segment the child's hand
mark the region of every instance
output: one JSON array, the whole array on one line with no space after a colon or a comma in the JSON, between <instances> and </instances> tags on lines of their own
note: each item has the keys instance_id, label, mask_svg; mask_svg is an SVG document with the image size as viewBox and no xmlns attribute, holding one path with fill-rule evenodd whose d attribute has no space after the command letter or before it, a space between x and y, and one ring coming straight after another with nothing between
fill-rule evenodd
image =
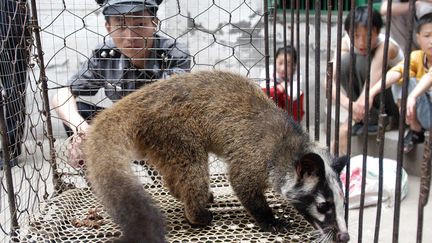
<instances>
[{"instance_id":1,"label":"child's hand","mask_svg":"<svg viewBox=\"0 0 432 243\"><path fill-rule=\"evenodd\" d=\"M407 108L406 121L409 125L416 117L416 99L410 95L409 95L407 99Z\"/></svg>"},{"instance_id":2,"label":"child's hand","mask_svg":"<svg viewBox=\"0 0 432 243\"><path fill-rule=\"evenodd\" d=\"M365 96L363 92L354 103L353 101L353 117L354 121L359 122L363 119L367 111L366 112L365 105ZM371 107L371 101L369 101L369 110ZM371 98L370 100L372 100Z\"/></svg>"},{"instance_id":3,"label":"child's hand","mask_svg":"<svg viewBox=\"0 0 432 243\"><path fill-rule=\"evenodd\" d=\"M360 96L353 104L353 119L355 122L359 122L362 120L363 120L365 114L365 110L364 97Z\"/></svg>"}]
</instances>

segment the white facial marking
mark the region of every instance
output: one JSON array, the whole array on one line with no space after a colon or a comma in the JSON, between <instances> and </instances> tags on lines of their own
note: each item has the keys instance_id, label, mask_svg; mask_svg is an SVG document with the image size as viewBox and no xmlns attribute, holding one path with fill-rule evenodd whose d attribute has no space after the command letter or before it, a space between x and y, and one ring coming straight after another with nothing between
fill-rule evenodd
<instances>
[{"instance_id":1,"label":"white facial marking","mask_svg":"<svg viewBox=\"0 0 432 243\"><path fill-rule=\"evenodd\" d=\"M326 200L324 196L320 193L319 193L315 200L317 204L320 203L326 202Z\"/></svg>"},{"instance_id":2,"label":"white facial marking","mask_svg":"<svg viewBox=\"0 0 432 243\"><path fill-rule=\"evenodd\" d=\"M346 232L348 231L346 225L344 215L344 201L343 194L336 179L337 175L334 171L330 164L328 159L326 159L326 155L321 151L318 148L315 152L321 156L325 162L324 164L325 168L325 175L329 185L331 192L332 190L334 200L336 220L338 227L340 232Z\"/></svg>"},{"instance_id":3,"label":"white facial marking","mask_svg":"<svg viewBox=\"0 0 432 243\"><path fill-rule=\"evenodd\" d=\"M335 175L330 178L326 178L329 180L329 185L331 190L333 194L335 209L336 219L338 227L341 233L342 232L347 232L347 229L344 216L344 201L343 194L340 189L338 185L339 185L336 179L336 175L335 173L333 174Z\"/></svg>"},{"instance_id":4,"label":"white facial marking","mask_svg":"<svg viewBox=\"0 0 432 243\"><path fill-rule=\"evenodd\" d=\"M325 216L324 214L319 213L317 209L316 204L311 204L313 205L309 205L308 210L309 214L315 219L321 222L324 222Z\"/></svg>"},{"instance_id":5,"label":"white facial marking","mask_svg":"<svg viewBox=\"0 0 432 243\"><path fill-rule=\"evenodd\" d=\"M306 178L305 179L303 182L303 187L301 188L304 192L309 193L311 193L315 188L319 181L319 177L315 176L310 176Z\"/></svg>"},{"instance_id":6,"label":"white facial marking","mask_svg":"<svg viewBox=\"0 0 432 243\"><path fill-rule=\"evenodd\" d=\"M337 182L335 178L332 178L333 182L331 184L331 189L333 193L333 198L335 206L336 220L337 223L340 231L342 232L346 232L348 231L346 225L345 220L344 201L343 194L342 194Z\"/></svg>"},{"instance_id":7,"label":"white facial marking","mask_svg":"<svg viewBox=\"0 0 432 243\"><path fill-rule=\"evenodd\" d=\"M285 179L286 183L282 185L281 190L281 194L286 197L286 196L291 194L290 191L292 191L295 184L296 178L292 178L294 177L289 173L287 173L285 177Z\"/></svg>"}]
</instances>

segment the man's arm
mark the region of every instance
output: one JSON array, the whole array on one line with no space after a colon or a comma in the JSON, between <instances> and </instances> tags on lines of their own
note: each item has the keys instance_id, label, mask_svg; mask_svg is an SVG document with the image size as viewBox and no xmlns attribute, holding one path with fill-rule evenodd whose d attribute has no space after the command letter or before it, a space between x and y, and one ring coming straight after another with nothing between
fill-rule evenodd
<instances>
[{"instance_id":1,"label":"man's arm","mask_svg":"<svg viewBox=\"0 0 432 243\"><path fill-rule=\"evenodd\" d=\"M71 141L67 146L67 152L68 162L72 167L76 168L80 168L84 165L85 161L85 156L82 149L82 143L85 139L86 135L86 131L88 130L89 126L83 117L79 114L76 103L76 99L72 94L69 87L65 87L60 89L51 99L51 103L53 108L64 123L73 130L74 134Z\"/></svg>"},{"instance_id":2,"label":"man's arm","mask_svg":"<svg viewBox=\"0 0 432 243\"><path fill-rule=\"evenodd\" d=\"M104 49L96 49L93 53L92 57L83 63L77 72L67 81L67 87L60 88L55 95L53 95L50 101L54 110L56 111L60 119L73 131L75 136L79 133L85 133L89 125L85 119L80 114L78 110L76 98L77 94L82 95L91 96L96 94L100 88L104 87L106 75L100 72L106 69L107 66L113 66L102 61L105 60L100 56L100 52Z\"/></svg>"},{"instance_id":3,"label":"man's arm","mask_svg":"<svg viewBox=\"0 0 432 243\"><path fill-rule=\"evenodd\" d=\"M57 93L51 98L51 103L54 109L57 113L60 119L68 126L73 130L75 134L81 132L85 132L89 126L86 120L79 114L78 109L76 103L76 98L72 94L69 87L65 87L60 89L59 89Z\"/></svg>"},{"instance_id":4,"label":"man's arm","mask_svg":"<svg viewBox=\"0 0 432 243\"><path fill-rule=\"evenodd\" d=\"M399 16L408 13L409 7L409 2L405 2L401 3L402 2L396 3L398 2L392 2L392 7L391 5L392 15L395 16ZM381 7L380 10L381 15L386 16L388 9L388 1L382 1Z\"/></svg>"}]
</instances>

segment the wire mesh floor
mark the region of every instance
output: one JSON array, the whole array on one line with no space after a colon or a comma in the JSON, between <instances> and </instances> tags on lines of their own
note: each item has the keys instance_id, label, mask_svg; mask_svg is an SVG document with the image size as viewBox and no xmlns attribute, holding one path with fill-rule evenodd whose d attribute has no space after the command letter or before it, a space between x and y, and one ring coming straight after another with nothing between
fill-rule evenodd
<instances>
[{"instance_id":1,"label":"wire mesh floor","mask_svg":"<svg viewBox=\"0 0 432 243\"><path fill-rule=\"evenodd\" d=\"M168 242L312 242L318 239L319 235L314 230L297 212L280 197L272 193L267 193L267 199L276 216L285 219L291 226L286 233L275 234L266 232L261 232L251 216L247 213L234 194L224 174L216 174L211 176L211 189L214 195L214 203L209 205L214 217L211 224L204 228L192 228L184 219L182 203L173 198L162 185L161 179L156 173L152 174L149 172L150 183L143 184L161 210L166 220L167 238ZM11 238L11 241L30 242L108 242L118 238L121 234L120 228L112 222L107 213L103 211L103 207L93 195L90 189L89 187L70 189L57 196L52 198L41 204L39 213L32 216L27 226L22 226L17 235Z\"/></svg>"}]
</instances>

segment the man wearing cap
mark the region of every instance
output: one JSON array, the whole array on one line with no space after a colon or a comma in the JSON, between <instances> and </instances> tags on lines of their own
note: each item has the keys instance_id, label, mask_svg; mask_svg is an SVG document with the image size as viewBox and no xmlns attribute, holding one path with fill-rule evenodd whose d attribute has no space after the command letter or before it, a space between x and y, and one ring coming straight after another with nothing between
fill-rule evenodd
<instances>
[{"instance_id":1,"label":"man wearing cap","mask_svg":"<svg viewBox=\"0 0 432 243\"><path fill-rule=\"evenodd\" d=\"M156 16L158 7L162 0L105 0L102 4L106 21L105 26L109 34L102 45L97 47L93 54L81 67L79 71L68 80L68 87L60 89L51 99L52 106L63 121L68 136L74 135L73 140L69 147L69 160L72 165L76 166L83 161L75 158L81 157L80 142L84 137L89 125L88 121L99 111L104 108L92 104L75 100L78 95L91 96L96 94L100 88L104 88L106 96L114 102L144 85L160 79L167 78L171 75L190 71L190 55L184 46L174 40L158 35L157 30L159 21Z\"/></svg>"}]
</instances>

